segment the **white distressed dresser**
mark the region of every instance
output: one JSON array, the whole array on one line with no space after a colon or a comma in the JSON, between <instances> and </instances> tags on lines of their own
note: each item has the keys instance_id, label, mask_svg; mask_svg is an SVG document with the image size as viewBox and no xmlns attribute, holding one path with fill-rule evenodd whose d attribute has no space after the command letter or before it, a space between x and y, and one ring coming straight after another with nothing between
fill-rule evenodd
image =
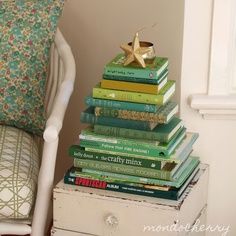
<instances>
[{"instance_id":1,"label":"white distressed dresser","mask_svg":"<svg viewBox=\"0 0 236 236\"><path fill-rule=\"evenodd\" d=\"M176 201L154 198L133 195L107 191L75 186L64 184L62 180L54 189L54 207L53 205L54 217L53 226L51 235L56 236L156 236L171 236L194 235L201 236L205 235L204 231L200 232L199 227L204 224L206 220L207 200L208 176L208 166L201 164L201 171L192 182L184 195L180 200ZM189 231L186 230L188 227Z\"/></svg>"}]
</instances>

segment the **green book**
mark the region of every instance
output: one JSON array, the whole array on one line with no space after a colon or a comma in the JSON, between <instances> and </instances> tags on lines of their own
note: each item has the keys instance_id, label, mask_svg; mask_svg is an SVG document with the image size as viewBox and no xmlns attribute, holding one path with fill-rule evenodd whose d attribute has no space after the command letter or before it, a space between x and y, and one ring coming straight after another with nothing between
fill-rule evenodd
<instances>
[{"instance_id":1,"label":"green book","mask_svg":"<svg viewBox=\"0 0 236 236\"><path fill-rule=\"evenodd\" d=\"M107 75L119 76L130 77L140 78L158 80L162 72L167 68L168 64L168 58L156 57L155 58L152 62L153 63L146 63L146 68L141 68L137 65L133 63L127 66L124 66L124 62L126 58L124 53L123 55L123 53L117 55L114 59L105 66L104 70L104 74Z\"/></svg>"},{"instance_id":2,"label":"green book","mask_svg":"<svg viewBox=\"0 0 236 236\"><path fill-rule=\"evenodd\" d=\"M161 142L167 142L173 137L176 132L178 132L183 128L183 124L182 120L177 117L173 117L168 124L159 124L151 131L146 131L134 129L116 127L101 125L94 125L94 133L104 135L116 137L120 137L136 139L140 139L155 140Z\"/></svg>"},{"instance_id":3,"label":"green book","mask_svg":"<svg viewBox=\"0 0 236 236\"><path fill-rule=\"evenodd\" d=\"M156 169L160 170L162 167L162 161L158 160L151 160L144 157L133 157L116 155L104 153L95 152L87 151L82 147L79 145L73 145L69 147L69 156L83 160L92 160L110 163L113 163L123 165L139 167L143 167L152 169ZM176 164L177 163L173 163L173 169ZM164 164L167 162L163 162Z\"/></svg>"},{"instance_id":4,"label":"green book","mask_svg":"<svg viewBox=\"0 0 236 236\"><path fill-rule=\"evenodd\" d=\"M127 175L141 176L145 177L162 179L166 180L170 180L171 178L171 173L168 169L167 171L163 170L159 170L141 167L138 167L123 165L98 161L89 160L74 158L74 167L76 167L88 169L93 169L103 171L107 171L116 173L129 174ZM173 165L171 168L173 169Z\"/></svg>"},{"instance_id":5,"label":"green book","mask_svg":"<svg viewBox=\"0 0 236 236\"><path fill-rule=\"evenodd\" d=\"M160 84L163 79L167 77L168 73L168 68L167 68L163 70L163 71L159 76L157 80L156 79L148 78L142 78L132 77L122 76L103 74L103 78L109 80L123 81L139 83L153 84L155 85Z\"/></svg>"},{"instance_id":6,"label":"green book","mask_svg":"<svg viewBox=\"0 0 236 236\"><path fill-rule=\"evenodd\" d=\"M114 100L132 102L142 103L147 104L164 105L173 95L175 91L175 81L171 80L169 80L166 84L160 91L157 95L153 94L140 93L136 92L124 91L119 90L105 89L100 87L100 84L97 84L93 89L93 97L96 98Z\"/></svg>"},{"instance_id":7,"label":"green book","mask_svg":"<svg viewBox=\"0 0 236 236\"><path fill-rule=\"evenodd\" d=\"M86 177L102 180L107 181L111 181L123 183L127 182L132 183L138 183L152 185L166 186L170 186L178 188L182 185L200 163L199 158L197 157L190 156L181 166L176 173L178 173L178 177L173 177L173 181L169 181L158 179L148 178L130 175L121 174L117 173L102 171L97 170L93 169L80 169L74 168L74 172L75 176Z\"/></svg>"},{"instance_id":8,"label":"green book","mask_svg":"<svg viewBox=\"0 0 236 236\"><path fill-rule=\"evenodd\" d=\"M135 129L150 131L156 127L158 123L156 122L142 121L136 120L138 121L132 120L126 120L118 118L110 117L95 116L94 111L95 108L93 107L87 107L80 115L80 120L82 123L86 123L94 125L94 124L111 126L116 127L128 128Z\"/></svg>"},{"instance_id":9,"label":"green book","mask_svg":"<svg viewBox=\"0 0 236 236\"><path fill-rule=\"evenodd\" d=\"M192 151L192 147L194 143L198 137L198 134L196 133L191 133L187 132L186 135L186 136L182 141L176 148L173 153L169 156L153 156L155 157L146 156L142 154L130 154L124 153L117 151L102 150L101 148L93 147L85 147L85 149L86 151L102 153L110 154L115 155L124 156L135 157L139 157L146 158L152 160L158 160L162 161L180 163L178 162L183 162Z\"/></svg>"},{"instance_id":10,"label":"green book","mask_svg":"<svg viewBox=\"0 0 236 236\"><path fill-rule=\"evenodd\" d=\"M144 104L140 103L128 102L112 100L102 99L94 98L91 96L86 96L85 99L85 104L90 107L90 106L97 107L111 108L116 109L121 109L134 111L145 112L151 112L155 113L161 106L150 104Z\"/></svg>"},{"instance_id":11,"label":"green book","mask_svg":"<svg viewBox=\"0 0 236 236\"><path fill-rule=\"evenodd\" d=\"M185 127L180 134L176 134L174 138L169 141L171 142L165 143L159 143L161 142L151 140L131 139L119 137L113 137L102 135L96 134L91 127L82 130L79 136L80 142L81 147L96 147L102 150L113 151L117 151L121 153L134 154L148 156L152 157L161 156L168 156L172 154L175 149L181 142L184 138L186 133Z\"/></svg>"},{"instance_id":12,"label":"green book","mask_svg":"<svg viewBox=\"0 0 236 236\"><path fill-rule=\"evenodd\" d=\"M179 159L177 165L175 164L174 159L167 162L163 165L162 169L158 170L159 169L153 169L144 167L130 166L113 163L97 161L97 160L84 159L74 158L74 166L79 168L90 169L117 173L121 174L137 176L150 178L154 178L166 180L174 180L173 176L177 171L183 162L187 159L190 154L192 150L188 147L186 147L181 153L181 157L180 157L182 160Z\"/></svg>"},{"instance_id":13,"label":"green book","mask_svg":"<svg viewBox=\"0 0 236 236\"><path fill-rule=\"evenodd\" d=\"M98 116L102 116L113 117L122 119L137 120L153 122L157 122L160 124L164 123L168 123L173 116L178 112L178 104L175 102L169 101L164 105L160 107L156 113L146 112L140 112L127 110L99 107L95 107L95 115Z\"/></svg>"}]
</instances>

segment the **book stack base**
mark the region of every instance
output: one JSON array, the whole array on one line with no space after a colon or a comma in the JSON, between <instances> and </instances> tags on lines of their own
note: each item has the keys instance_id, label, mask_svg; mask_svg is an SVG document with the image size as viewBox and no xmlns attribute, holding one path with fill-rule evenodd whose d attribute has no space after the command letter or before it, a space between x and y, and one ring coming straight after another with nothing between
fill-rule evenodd
<instances>
[{"instance_id":1,"label":"book stack base","mask_svg":"<svg viewBox=\"0 0 236 236\"><path fill-rule=\"evenodd\" d=\"M196 228L189 232L184 231L176 232L174 229L188 224L193 226L197 222L199 227L206 224L206 212L208 180L208 165L200 164L200 171L194 178L183 195L178 201L156 198L146 197L116 192L76 186L64 184L62 180L54 189L54 202L53 207L54 219L52 233L53 236L86 236L90 235L97 236L150 236L159 235L164 236L181 235L185 236L189 235L194 236L196 235L201 236L205 235L204 231L198 233ZM165 230L158 232L159 227L172 226L172 232Z\"/></svg>"}]
</instances>

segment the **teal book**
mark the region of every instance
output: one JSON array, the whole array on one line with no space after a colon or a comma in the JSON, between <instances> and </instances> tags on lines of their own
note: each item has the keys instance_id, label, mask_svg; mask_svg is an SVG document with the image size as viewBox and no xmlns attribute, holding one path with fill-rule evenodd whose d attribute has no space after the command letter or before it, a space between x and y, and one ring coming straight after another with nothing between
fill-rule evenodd
<instances>
[{"instance_id":1,"label":"teal book","mask_svg":"<svg viewBox=\"0 0 236 236\"><path fill-rule=\"evenodd\" d=\"M88 106L100 107L118 109L129 110L133 111L144 112L151 112L155 113L161 106L161 105L146 104L131 102L118 101L114 100L109 100L105 99L93 98L92 96L88 96L86 97L85 98L85 104Z\"/></svg>"},{"instance_id":2,"label":"teal book","mask_svg":"<svg viewBox=\"0 0 236 236\"><path fill-rule=\"evenodd\" d=\"M71 145L69 148L69 156L79 159L84 160L92 160L104 162L108 163L112 163L129 166L140 167L148 168L152 169L156 169L160 170L162 167L162 162L158 160L151 160L144 157L133 157L116 155L105 153L87 151L82 147L79 145L74 144L76 145ZM174 164L173 166L173 167L177 164Z\"/></svg>"},{"instance_id":3,"label":"teal book","mask_svg":"<svg viewBox=\"0 0 236 236\"><path fill-rule=\"evenodd\" d=\"M126 60L125 54L122 53L117 55L114 59L105 66L104 70L104 74L107 75L119 76L130 77L148 79L158 80L161 74L168 66L168 58L159 57L155 57L155 59L151 62L153 63L146 63L146 68L141 68L137 65L133 63L127 66L124 66L125 58Z\"/></svg>"},{"instance_id":4,"label":"teal book","mask_svg":"<svg viewBox=\"0 0 236 236\"><path fill-rule=\"evenodd\" d=\"M94 131L97 135L98 134L116 137L121 137L135 139L155 140L161 142L165 143L169 142L172 137L183 128L183 124L182 120L177 117L173 117L168 124L159 124L151 131L146 131L142 130L125 128L115 127L103 125L94 125Z\"/></svg>"},{"instance_id":5,"label":"teal book","mask_svg":"<svg viewBox=\"0 0 236 236\"><path fill-rule=\"evenodd\" d=\"M134 154L148 156L152 157L161 156L168 156L172 154L175 149L181 142L184 138L186 133L186 129L184 128L181 133L177 135L167 143L161 143L157 141L149 140L134 139L130 139L119 137L113 137L102 135L96 134L91 127L82 130L79 136L80 142L80 146L89 148L90 147L94 147L99 148L102 150L113 151L117 151L121 153L130 154Z\"/></svg>"},{"instance_id":6,"label":"teal book","mask_svg":"<svg viewBox=\"0 0 236 236\"><path fill-rule=\"evenodd\" d=\"M163 105L174 95L175 89L175 81L171 80L168 80L166 84L160 91L158 94L151 94L135 92L126 91L109 89L101 88L100 83L96 85L93 89L92 95L94 98L105 99L122 101L131 102L143 103L146 104Z\"/></svg>"},{"instance_id":7,"label":"teal book","mask_svg":"<svg viewBox=\"0 0 236 236\"><path fill-rule=\"evenodd\" d=\"M105 125L109 126L126 128L143 130L150 131L156 127L158 123L157 122L141 121L127 120L111 117L107 117L95 116L94 111L95 108L93 107L88 107L87 109L80 113L80 120L82 123L86 123L94 125L96 124L101 125Z\"/></svg>"},{"instance_id":8,"label":"teal book","mask_svg":"<svg viewBox=\"0 0 236 236\"><path fill-rule=\"evenodd\" d=\"M122 76L103 74L103 78L109 80L124 81L129 82L142 83L158 85L159 84L163 81L162 80L166 78L168 74L168 70L167 68L163 70L163 71L159 76L157 80L156 79L148 78L142 78L132 77Z\"/></svg>"},{"instance_id":9,"label":"teal book","mask_svg":"<svg viewBox=\"0 0 236 236\"><path fill-rule=\"evenodd\" d=\"M107 108L99 107L95 107L95 115L98 116L102 116L113 117L122 119L137 120L153 122L158 122L159 124L168 123L178 111L178 104L175 102L170 101L165 104L166 105L161 106L157 112L156 113L144 112L140 112L127 110L119 109Z\"/></svg>"},{"instance_id":10,"label":"teal book","mask_svg":"<svg viewBox=\"0 0 236 236\"><path fill-rule=\"evenodd\" d=\"M190 156L181 166L176 173L179 174L174 177L173 176L172 181L168 181L160 179L147 178L143 177L129 175L125 175L123 174L104 171L101 171L93 169L80 169L74 168L74 172L76 176L93 178L96 179L107 181L115 181L123 183L129 182L130 183L138 183L152 185L166 186L170 186L178 188L183 184L199 164L200 162L198 157L196 157Z\"/></svg>"}]
</instances>

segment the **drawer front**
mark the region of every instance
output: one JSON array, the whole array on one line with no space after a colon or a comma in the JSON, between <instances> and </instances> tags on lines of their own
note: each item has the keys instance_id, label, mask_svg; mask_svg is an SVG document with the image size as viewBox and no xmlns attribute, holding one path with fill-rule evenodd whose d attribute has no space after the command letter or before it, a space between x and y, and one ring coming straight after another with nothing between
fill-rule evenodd
<instances>
[{"instance_id":1,"label":"drawer front","mask_svg":"<svg viewBox=\"0 0 236 236\"><path fill-rule=\"evenodd\" d=\"M56 193L54 196L54 227L73 231L84 232L90 234L102 236L129 236L136 235L134 236L145 235L146 236L158 234L152 230L143 232L145 227L161 225L169 225L173 224L177 216L177 211L165 210L156 208L140 206L135 204L127 204L115 201L111 198L110 200L104 199L104 200L94 197L96 196L87 197L83 196L71 195L64 193ZM161 234L168 236L168 232Z\"/></svg>"},{"instance_id":2,"label":"drawer front","mask_svg":"<svg viewBox=\"0 0 236 236\"><path fill-rule=\"evenodd\" d=\"M99 236L97 235L91 235L91 234L75 232L61 229L55 228L53 227L51 231L51 236ZM197 220L199 222L197 223L200 227L200 225L206 225L206 219L207 211L208 210L204 209L203 210L199 215L195 221L194 223L196 223ZM204 231L200 232L196 231L198 230L194 230L191 232L187 232L189 233L183 232L178 234L178 236L205 236L205 232ZM172 236L175 233L171 233ZM142 234L145 235L147 234ZM162 234L157 234L160 235ZM131 234L130 236L132 236Z\"/></svg>"},{"instance_id":3,"label":"drawer front","mask_svg":"<svg viewBox=\"0 0 236 236\"><path fill-rule=\"evenodd\" d=\"M51 230L51 236L98 236L96 235L87 234L76 232L70 231L54 228Z\"/></svg>"}]
</instances>

